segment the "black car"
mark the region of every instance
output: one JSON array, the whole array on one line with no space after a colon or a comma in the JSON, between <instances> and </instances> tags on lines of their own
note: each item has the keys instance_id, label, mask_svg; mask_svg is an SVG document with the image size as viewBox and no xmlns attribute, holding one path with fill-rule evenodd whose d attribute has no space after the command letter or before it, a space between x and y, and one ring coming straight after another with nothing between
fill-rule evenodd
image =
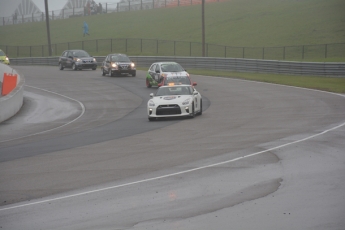
<instances>
[{"instance_id":1,"label":"black car","mask_svg":"<svg viewBox=\"0 0 345 230\"><path fill-rule=\"evenodd\" d=\"M116 54L109 54L105 59L102 64L101 69L103 77L104 76L109 73L109 76L125 74L129 74L134 77L136 76L136 69L135 64L131 61L127 55L118 53L114 53Z\"/></svg>"},{"instance_id":2,"label":"black car","mask_svg":"<svg viewBox=\"0 0 345 230\"><path fill-rule=\"evenodd\" d=\"M90 69L95 70L96 70L97 66L97 62L95 58L89 55L86 51L82 50L67 50L65 51L64 51L59 59L59 69L62 70L65 68L70 68L74 70Z\"/></svg>"}]
</instances>

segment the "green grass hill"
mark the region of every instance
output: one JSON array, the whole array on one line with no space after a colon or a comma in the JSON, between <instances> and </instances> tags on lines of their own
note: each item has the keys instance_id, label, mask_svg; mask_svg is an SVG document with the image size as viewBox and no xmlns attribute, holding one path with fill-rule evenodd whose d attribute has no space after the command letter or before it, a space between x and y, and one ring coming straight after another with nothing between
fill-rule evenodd
<instances>
[{"instance_id":1,"label":"green grass hill","mask_svg":"<svg viewBox=\"0 0 345 230\"><path fill-rule=\"evenodd\" d=\"M229 0L222 2L209 3L205 5L205 15L206 43L240 47L265 47L341 43L345 43L345 0ZM201 42L201 5L194 5L172 8L162 8L147 10L114 13L101 15L85 16L61 20L50 20L51 44L85 40L82 35L83 20L89 24L90 36L86 39L129 38L138 38L197 42ZM47 38L45 21L6 26L0 26L0 45L22 46L47 44Z\"/></svg>"}]
</instances>

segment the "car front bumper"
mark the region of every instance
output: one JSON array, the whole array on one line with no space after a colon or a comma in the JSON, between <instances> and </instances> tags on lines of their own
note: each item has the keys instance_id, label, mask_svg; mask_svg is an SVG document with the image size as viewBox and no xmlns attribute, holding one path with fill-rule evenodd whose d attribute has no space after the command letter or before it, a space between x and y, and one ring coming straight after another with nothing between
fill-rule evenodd
<instances>
[{"instance_id":1,"label":"car front bumper","mask_svg":"<svg viewBox=\"0 0 345 230\"><path fill-rule=\"evenodd\" d=\"M156 118L165 117L170 117L187 116L191 116L192 114L192 105L181 105L176 104L172 105L166 105L152 106L148 106L147 111L148 117Z\"/></svg>"},{"instance_id":2,"label":"car front bumper","mask_svg":"<svg viewBox=\"0 0 345 230\"><path fill-rule=\"evenodd\" d=\"M75 63L77 67L77 68L82 69L93 69L97 68L97 63L89 63L77 62Z\"/></svg>"}]
</instances>

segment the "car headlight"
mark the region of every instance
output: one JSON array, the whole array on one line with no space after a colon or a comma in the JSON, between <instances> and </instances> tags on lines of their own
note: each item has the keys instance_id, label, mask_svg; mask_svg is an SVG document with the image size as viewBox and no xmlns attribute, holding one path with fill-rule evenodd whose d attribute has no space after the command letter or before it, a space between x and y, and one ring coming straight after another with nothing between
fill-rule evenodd
<instances>
[{"instance_id":1,"label":"car headlight","mask_svg":"<svg viewBox=\"0 0 345 230\"><path fill-rule=\"evenodd\" d=\"M190 102L190 98L186 99L186 100L182 102L182 105L188 105Z\"/></svg>"},{"instance_id":2,"label":"car headlight","mask_svg":"<svg viewBox=\"0 0 345 230\"><path fill-rule=\"evenodd\" d=\"M112 63L111 66L115 68L117 67L116 63Z\"/></svg>"},{"instance_id":3,"label":"car headlight","mask_svg":"<svg viewBox=\"0 0 345 230\"><path fill-rule=\"evenodd\" d=\"M133 63L131 63L131 67L134 68L135 66L135 64Z\"/></svg>"},{"instance_id":4,"label":"car headlight","mask_svg":"<svg viewBox=\"0 0 345 230\"><path fill-rule=\"evenodd\" d=\"M4 58L6 59L4 60L9 61L9 58L7 57Z\"/></svg>"},{"instance_id":5,"label":"car headlight","mask_svg":"<svg viewBox=\"0 0 345 230\"><path fill-rule=\"evenodd\" d=\"M92 59L94 60L92 61L97 62L95 58Z\"/></svg>"},{"instance_id":6,"label":"car headlight","mask_svg":"<svg viewBox=\"0 0 345 230\"><path fill-rule=\"evenodd\" d=\"M74 61L79 62L82 60L78 58L74 58Z\"/></svg>"},{"instance_id":7,"label":"car headlight","mask_svg":"<svg viewBox=\"0 0 345 230\"><path fill-rule=\"evenodd\" d=\"M155 106L155 102L154 104L153 100L149 100L148 105L151 106Z\"/></svg>"}]
</instances>

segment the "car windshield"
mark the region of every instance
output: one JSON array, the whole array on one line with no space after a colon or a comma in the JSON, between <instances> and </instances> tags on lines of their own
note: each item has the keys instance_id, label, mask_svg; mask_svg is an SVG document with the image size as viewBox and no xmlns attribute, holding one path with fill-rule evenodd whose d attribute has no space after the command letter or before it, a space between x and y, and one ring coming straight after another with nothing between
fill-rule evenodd
<instances>
[{"instance_id":1,"label":"car windshield","mask_svg":"<svg viewBox=\"0 0 345 230\"><path fill-rule=\"evenodd\" d=\"M116 62L130 62L130 59L126 56L119 55L117 56L113 56L111 57L111 61Z\"/></svg>"},{"instance_id":2,"label":"car windshield","mask_svg":"<svg viewBox=\"0 0 345 230\"><path fill-rule=\"evenodd\" d=\"M74 57L90 57L90 56L87 52L83 51L73 51L72 53Z\"/></svg>"},{"instance_id":3,"label":"car windshield","mask_svg":"<svg viewBox=\"0 0 345 230\"><path fill-rule=\"evenodd\" d=\"M156 95L157 96L177 95L192 95L192 91L191 87L187 86L182 86L178 87L162 87L157 90Z\"/></svg>"},{"instance_id":4,"label":"car windshield","mask_svg":"<svg viewBox=\"0 0 345 230\"><path fill-rule=\"evenodd\" d=\"M1 49L0 52L0 56L6 56L6 55Z\"/></svg>"},{"instance_id":5,"label":"car windshield","mask_svg":"<svg viewBox=\"0 0 345 230\"><path fill-rule=\"evenodd\" d=\"M185 70L178 64L176 63L163 63L162 65L161 63L161 68L163 72L181 72Z\"/></svg>"},{"instance_id":6,"label":"car windshield","mask_svg":"<svg viewBox=\"0 0 345 230\"><path fill-rule=\"evenodd\" d=\"M164 85L168 85L172 83L174 83L174 85L191 85L191 81L190 81L189 77L185 76L169 76L169 78L168 76L164 82Z\"/></svg>"}]
</instances>

